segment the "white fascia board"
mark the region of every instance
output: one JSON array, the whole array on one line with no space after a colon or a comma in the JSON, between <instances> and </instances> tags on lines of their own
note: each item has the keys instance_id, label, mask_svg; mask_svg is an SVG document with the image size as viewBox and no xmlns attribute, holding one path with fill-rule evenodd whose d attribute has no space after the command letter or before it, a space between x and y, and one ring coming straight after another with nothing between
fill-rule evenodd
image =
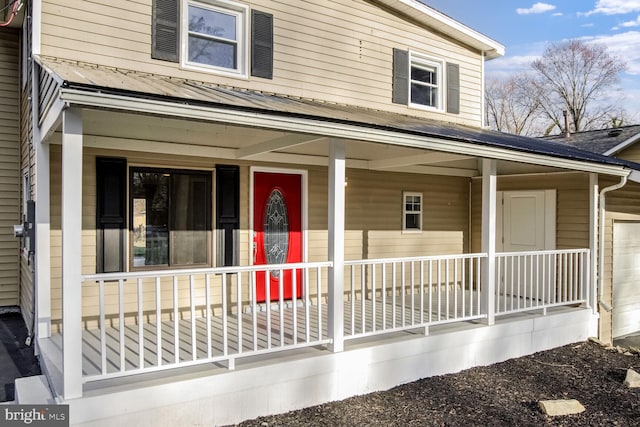
<instances>
[{"instance_id":1,"label":"white fascia board","mask_svg":"<svg viewBox=\"0 0 640 427\"><path fill-rule=\"evenodd\" d=\"M469 156L532 164L616 176L628 176L630 171L622 166L596 163L560 158L538 154L511 150L506 148L472 144L461 141L457 141L342 123L271 114L260 112L241 111L209 106L182 104L164 101L101 93L88 93L80 90L62 88L60 92L60 99L72 105L91 108L100 108L214 122L300 133L400 146L460 154Z\"/></svg>"},{"instance_id":2,"label":"white fascia board","mask_svg":"<svg viewBox=\"0 0 640 427\"><path fill-rule=\"evenodd\" d=\"M505 47L498 42L446 15L416 0L377 0L381 3L395 10L397 10L424 24L465 43L481 51L486 52L488 59L494 59L505 55Z\"/></svg>"},{"instance_id":3,"label":"white fascia board","mask_svg":"<svg viewBox=\"0 0 640 427\"><path fill-rule=\"evenodd\" d=\"M31 40L32 44L32 55L35 56L39 55L41 52L41 34L42 12L42 4L41 0L33 0L32 7L32 36Z\"/></svg>"},{"instance_id":4,"label":"white fascia board","mask_svg":"<svg viewBox=\"0 0 640 427\"><path fill-rule=\"evenodd\" d=\"M608 156L612 156L627 148L629 146L639 141L640 139L640 134L636 134L605 152L604 151L603 155Z\"/></svg>"},{"instance_id":5,"label":"white fascia board","mask_svg":"<svg viewBox=\"0 0 640 427\"><path fill-rule=\"evenodd\" d=\"M632 170L631 170L628 176L628 180L629 180L636 183L640 183L640 171Z\"/></svg>"}]
</instances>

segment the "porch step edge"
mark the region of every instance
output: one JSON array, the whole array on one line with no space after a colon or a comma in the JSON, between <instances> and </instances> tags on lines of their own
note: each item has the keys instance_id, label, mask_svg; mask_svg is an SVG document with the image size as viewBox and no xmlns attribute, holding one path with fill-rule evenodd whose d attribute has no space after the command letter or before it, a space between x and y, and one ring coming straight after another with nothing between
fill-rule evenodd
<instances>
[{"instance_id":1,"label":"porch step edge","mask_svg":"<svg viewBox=\"0 0 640 427\"><path fill-rule=\"evenodd\" d=\"M15 379L15 404L52 404L56 403L45 375L40 375L36 376L26 377Z\"/></svg>"}]
</instances>

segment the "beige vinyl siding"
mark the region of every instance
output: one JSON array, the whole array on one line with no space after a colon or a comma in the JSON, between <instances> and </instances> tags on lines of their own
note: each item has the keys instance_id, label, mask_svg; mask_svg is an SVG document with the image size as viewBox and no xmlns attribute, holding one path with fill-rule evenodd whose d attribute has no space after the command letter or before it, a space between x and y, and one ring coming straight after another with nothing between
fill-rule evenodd
<instances>
[{"instance_id":1,"label":"beige vinyl siding","mask_svg":"<svg viewBox=\"0 0 640 427\"><path fill-rule=\"evenodd\" d=\"M614 156L622 159L636 162L640 162L640 144L634 143L620 153Z\"/></svg>"},{"instance_id":2,"label":"beige vinyl siding","mask_svg":"<svg viewBox=\"0 0 640 427\"><path fill-rule=\"evenodd\" d=\"M482 59L480 54L365 1L316 1L294 2L283 0L257 0L244 3L252 8L274 14L274 79L224 77L208 72L183 69L178 64L151 59L151 0L117 0L112 2L48 0L42 5L42 54L115 67L288 95L412 114L477 126L481 125L481 82ZM451 115L412 109L391 103L392 77L392 48L409 49L460 65L460 115Z\"/></svg>"},{"instance_id":3,"label":"beige vinyl siding","mask_svg":"<svg viewBox=\"0 0 640 427\"><path fill-rule=\"evenodd\" d=\"M363 170L348 170L347 175L348 184L346 190L346 230L362 232L364 244L363 258L369 259L444 254L457 254L466 252L468 235L468 202L469 180L465 178L367 171ZM404 191L422 193L422 233L402 232L403 196Z\"/></svg>"},{"instance_id":4,"label":"beige vinyl siding","mask_svg":"<svg viewBox=\"0 0 640 427\"><path fill-rule=\"evenodd\" d=\"M589 248L589 175L582 173L560 173L562 174L535 175L516 177L498 177L497 191L537 190L556 189L556 249ZM472 220L473 252L481 252L482 181L476 178L473 183L472 202Z\"/></svg>"},{"instance_id":5,"label":"beige vinyl siding","mask_svg":"<svg viewBox=\"0 0 640 427\"><path fill-rule=\"evenodd\" d=\"M621 189L607 193L606 198L605 230L604 247L604 267L602 272L603 286L603 301L611 305L613 301L613 290L612 286L613 274L613 226L615 221L640 221L640 184L629 182ZM612 319L611 312L600 310L601 332L601 339L606 342L612 341ZM600 178L599 183L600 189L604 188L611 185L617 184L620 180L608 178ZM625 154L632 152L631 150L626 150Z\"/></svg>"},{"instance_id":6,"label":"beige vinyl siding","mask_svg":"<svg viewBox=\"0 0 640 427\"><path fill-rule=\"evenodd\" d=\"M16 32L0 28L0 184L0 306L20 306L19 279L20 275L19 266L19 254L20 240L13 237L13 225L20 223L20 151L19 128L19 99L20 95L19 72L19 38Z\"/></svg>"}]
</instances>

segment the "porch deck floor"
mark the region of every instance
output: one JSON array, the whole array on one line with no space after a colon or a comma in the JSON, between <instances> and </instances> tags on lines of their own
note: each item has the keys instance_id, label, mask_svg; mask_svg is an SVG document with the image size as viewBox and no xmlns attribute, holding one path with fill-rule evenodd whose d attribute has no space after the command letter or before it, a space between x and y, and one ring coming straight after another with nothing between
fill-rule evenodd
<instances>
[{"instance_id":1,"label":"porch deck floor","mask_svg":"<svg viewBox=\"0 0 640 427\"><path fill-rule=\"evenodd\" d=\"M252 312L245 311L238 317L235 313L227 315L225 320L218 310L210 318L209 336L206 317L178 319L177 325L173 320L162 321L159 328L156 322L143 322L140 344L139 323L125 324L122 332L116 322L104 329L105 340L102 344L100 328L87 328L82 331L83 375L88 380L139 372L186 365L219 361L288 348L325 344L329 342L327 331L327 305L323 303L320 313L316 304L305 307L300 301L295 307L290 304L281 310L271 308L268 320L266 308L261 306L262 311L256 312L255 321ZM450 292L433 292L430 296L425 292L422 307L420 301L420 295L404 295L404 305L402 295L386 296L383 303L382 298L379 294L375 300L365 299L363 308L361 300L347 300L344 304L344 338L369 335L386 331L394 331L479 318L477 293L458 289ZM58 334L51 337L61 345L62 335ZM223 334L225 322L227 334ZM157 344L159 334L161 345Z\"/></svg>"}]
</instances>

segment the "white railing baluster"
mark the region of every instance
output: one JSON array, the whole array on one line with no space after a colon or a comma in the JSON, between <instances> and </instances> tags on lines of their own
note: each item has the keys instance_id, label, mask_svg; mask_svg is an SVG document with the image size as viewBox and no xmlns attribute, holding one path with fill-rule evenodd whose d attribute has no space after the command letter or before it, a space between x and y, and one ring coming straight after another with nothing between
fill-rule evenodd
<instances>
[{"instance_id":1,"label":"white railing baluster","mask_svg":"<svg viewBox=\"0 0 640 427\"><path fill-rule=\"evenodd\" d=\"M420 324L424 324L424 269L424 260L420 260L420 282L419 280L420 286Z\"/></svg>"},{"instance_id":2,"label":"white railing baluster","mask_svg":"<svg viewBox=\"0 0 640 427\"><path fill-rule=\"evenodd\" d=\"M472 317L473 315L473 311L474 291L474 274L473 276L474 268L474 259L472 258L470 259L469 260L469 313Z\"/></svg>"},{"instance_id":3,"label":"white railing baluster","mask_svg":"<svg viewBox=\"0 0 640 427\"><path fill-rule=\"evenodd\" d=\"M394 261L392 264L392 327L395 328L396 326L396 264Z\"/></svg>"},{"instance_id":4,"label":"white railing baluster","mask_svg":"<svg viewBox=\"0 0 640 427\"><path fill-rule=\"evenodd\" d=\"M252 334L253 342L253 352L258 351L258 335L257 312L257 274L255 270L250 273L250 285L251 301L252 323L252 328L253 336Z\"/></svg>"},{"instance_id":5,"label":"white railing baluster","mask_svg":"<svg viewBox=\"0 0 640 427\"><path fill-rule=\"evenodd\" d=\"M386 292L387 294L386 287L386 264L381 262L381 274L382 278L381 282L382 298L382 331L387 329L386 324L387 326L386 317Z\"/></svg>"},{"instance_id":6,"label":"white railing baluster","mask_svg":"<svg viewBox=\"0 0 640 427\"><path fill-rule=\"evenodd\" d=\"M377 318L376 314L376 264L371 264L371 277L372 299L372 316L371 314L372 320L372 332L375 332L377 328L376 327Z\"/></svg>"},{"instance_id":7,"label":"white railing baluster","mask_svg":"<svg viewBox=\"0 0 640 427\"><path fill-rule=\"evenodd\" d=\"M405 262L401 260L401 276L400 280L401 280L400 284L401 292L401 320L402 318L401 324L404 328L406 319L406 309L405 300L406 292L405 288L406 276Z\"/></svg>"},{"instance_id":8,"label":"white railing baluster","mask_svg":"<svg viewBox=\"0 0 640 427\"><path fill-rule=\"evenodd\" d=\"M278 300L279 314L279 331L280 347L283 347L285 344L284 339L285 335L284 334L285 330L284 317L284 309L285 311L284 302L284 270L280 268L279 273L278 280L279 296Z\"/></svg>"},{"instance_id":9,"label":"white railing baluster","mask_svg":"<svg viewBox=\"0 0 640 427\"><path fill-rule=\"evenodd\" d=\"M351 316L351 335L355 335L355 321L356 323L355 317L356 307L355 303L356 299L355 282L355 272L356 266L351 264L350 269L350 290L351 296L350 294Z\"/></svg>"},{"instance_id":10,"label":"white railing baluster","mask_svg":"<svg viewBox=\"0 0 640 427\"><path fill-rule=\"evenodd\" d=\"M462 317L466 317L466 290L467 286L466 269L466 260L461 261L461 289L462 309L461 313Z\"/></svg>"},{"instance_id":11,"label":"white railing baluster","mask_svg":"<svg viewBox=\"0 0 640 427\"><path fill-rule=\"evenodd\" d=\"M205 273L205 307L206 329L207 355L207 359L212 357L212 327L211 323L212 319L211 308L210 282L210 275Z\"/></svg>"},{"instance_id":12,"label":"white railing baluster","mask_svg":"<svg viewBox=\"0 0 640 427\"><path fill-rule=\"evenodd\" d=\"M360 324L361 329L361 333L366 333L366 321L365 302L366 298L365 294L366 292L365 275L363 266L361 266L360 271L360 304L361 326Z\"/></svg>"},{"instance_id":13,"label":"white railing baluster","mask_svg":"<svg viewBox=\"0 0 640 427\"><path fill-rule=\"evenodd\" d=\"M178 276L173 276L173 285L172 289L173 293L173 300L174 334L174 357L175 363L179 363L180 359L179 356L180 352L179 339L179 312L178 285Z\"/></svg>"},{"instance_id":14,"label":"white railing baluster","mask_svg":"<svg viewBox=\"0 0 640 427\"><path fill-rule=\"evenodd\" d=\"M457 293L458 285L458 272L457 259L453 259L453 266L454 272L453 270L454 277L453 281L454 293L454 306L453 317L456 318L458 317L458 291Z\"/></svg>"},{"instance_id":15,"label":"white railing baluster","mask_svg":"<svg viewBox=\"0 0 640 427\"><path fill-rule=\"evenodd\" d=\"M437 320L439 321L441 320L442 298L442 291L441 284L442 286L441 275L441 264L442 260L438 259L440 260L437 260Z\"/></svg>"},{"instance_id":16,"label":"white railing baluster","mask_svg":"<svg viewBox=\"0 0 640 427\"><path fill-rule=\"evenodd\" d=\"M228 318L227 295L227 274L223 272L221 279L222 306L222 337L223 341L222 346L222 352L223 356L228 356Z\"/></svg>"},{"instance_id":17,"label":"white railing baluster","mask_svg":"<svg viewBox=\"0 0 640 427\"><path fill-rule=\"evenodd\" d=\"M298 342L297 335L298 334L297 327L297 298L298 300L297 291L297 274L296 269L292 269L292 329L293 343L295 346Z\"/></svg>"},{"instance_id":18,"label":"white railing baluster","mask_svg":"<svg viewBox=\"0 0 640 427\"><path fill-rule=\"evenodd\" d=\"M322 277L320 266L316 268L317 284L317 302L318 336L318 341L321 341L323 338L323 333L322 312L322 306L321 299L322 295L321 291Z\"/></svg>"},{"instance_id":19,"label":"white railing baluster","mask_svg":"<svg viewBox=\"0 0 640 427\"><path fill-rule=\"evenodd\" d=\"M265 279L264 279L266 294L266 299L265 303L266 309L267 346L267 349L271 349L272 344L271 319L271 291L270 293L271 283L270 271L271 270L267 269L264 274Z\"/></svg>"},{"instance_id":20,"label":"white railing baluster","mask_svg":"<svg viewBox=\"0 0 640 427\"><path fill-rule=\"evenodd\" d=\"M143 302L142 279L138 277L137 281L138 303L138 353L139 357L138 368L143 369L144 367L144 341L143 318Z\"/></svg>"},{"instance_id":21,"label":"white railing baluster","mask_svg":"<svg viewBox=\"0 0 640 427\"><path fill-rule=\"evenodd\" d=\"M433 309L433 260L429 260L428 263L428 270L429 268L428 277L428 322L431 323L433 319L432 315Z\"/></svg>"},{"instance_id":22,"label":"white railing baluster","mask_svg":"<svg viewBox=\"0 0 640 427\"><path fill-rule=\"evenodd\" d=\"M446 316L446 320L449 320L450 314L450 273L449 259L445 259L445 296Z\"/></svg>"},{"instance_id":23,"label":"white railing baluster","mask_svg":"<svg viewBox=\"0 0 640 427\"><path fill-rule=\"evenodd\" d=\"M191 340L192 360L197 360L197 339L195 309L195 304L196 302L194 292L195 292L194 285L195 287L193 275L189 275L189 285L191 316Z\"/></svg>"},{"instance_id":24,"label":"white railing baluster","mask_svg":"<svg viewBox=\"0 0 640 427\"><path fill-rule=\"evenodd\" d=\"M155 277L156 299L156 341L157 363L158 367L162 366L162 325L161 327L162 319L161 290L161 281L160 277Z\"/></svg>"},{"instance_id":25,"label":"white railing baluster","mask_svg":"<svg viewBox=\"0 0 640 427\"><path fill-rule=\"evenodd\" d=\"M237 284L236 283L237 296L236 294L237 302L237 309L236 307L237 315L237 354L242 354L243 350L243 324L242 301L242 273L237 273L239 274L235 275Z\"/></svg>"},{"instance_id":26,"label":"white railing baluster","mask_svg":"<svg viewBox=\"0 0 640 427\"><path fill-rule=\"evenodd\" d=\"M415 324L415 273L414 268L415 270L414 262L412 261L410 262L411 272L410 277L411 277L410 281L411 287L410 291L411 307L411 324Z\"/></svg>"},{"instance_id":27,"label":"white railing baluster","mask_svg":"<svg viewBox=\"0 0 640 427\"><path fill-rule=\"evenodd\" d=\"M124 300L124 280L120 279L118 282L118 295L119 317L119 341L120 363L120 371L124 372L126 368L126 363L125 356L126 358L125 348L126 350L125 341L125 333Z\"/></svg>"},{"instance_id":28,"label":"white railing baluster","mask_svg":"<svg viewBox=\"0 0 640 427\"><path fill-rule=\"evenodd\" d=\"M305 323L305 342L309 343L311 341L310 330L310 321L311 323L310 314L310 298L309 291L310 293L309 282L309 269L304 268L304 275L305 277L303 285L304 287L304 296L303 294L304 301Z\"/></svg>"},{"instance_id":29,"label":"white railing baluster","mask_svg":"<svg viewBox=\"0 0 640 427\"><path fill-rule=\"evenodd\" d=\"M100 344L101 348L100 352L101 356L101 369L102 375L107 375L107 360L106 347L107 349L106 340L106 328L105 309L104 286L104 280L99 280L99 298L100 320Z\"/></svg>"}]
</instances>

